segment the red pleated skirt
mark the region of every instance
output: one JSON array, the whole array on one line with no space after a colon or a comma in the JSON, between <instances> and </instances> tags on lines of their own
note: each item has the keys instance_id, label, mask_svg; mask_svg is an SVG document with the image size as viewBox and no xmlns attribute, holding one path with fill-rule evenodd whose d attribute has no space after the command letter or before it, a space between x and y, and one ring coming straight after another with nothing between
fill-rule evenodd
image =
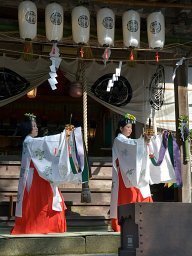
<instances>
[{"instance_id":1,"label":"red pleated skirt","mask_svg":"<svg viewBox=\"0 0 192 256\"><path fill-rule=\"evenodd\" d=\"M143 197L139 189L135 187L133 187L129 188L125 187L122 176L120 170L118 173L119 179L119 183L118 200L118 206L121 205L130 203L143 202L153 202L152 197L143 198ZM119 232L120 232L120 225L118 225L118 219L111 219L111 226L114 231Z\"/></svg>"},{"instance_id":2,"label":"red pleated skirt","mask_svg":"<svg viewBox=\"0 0 192 256\"><path fill-rule=\"evenodd\" d=\"M52 189L48 181L45 180L40 177L36 169L34 169L33 179L31 187L29 193L25 187L23 200L22 213L22 217L16 217L14 226L11 232L12 235L19 234L38 234L57 233L61 233L66 231L67 227L66 228L65 206L64 201L62 196L61 207L62 205L62 211L60 212L52 210L52 206L53 194Z\"/></svg>"}]
</instances>

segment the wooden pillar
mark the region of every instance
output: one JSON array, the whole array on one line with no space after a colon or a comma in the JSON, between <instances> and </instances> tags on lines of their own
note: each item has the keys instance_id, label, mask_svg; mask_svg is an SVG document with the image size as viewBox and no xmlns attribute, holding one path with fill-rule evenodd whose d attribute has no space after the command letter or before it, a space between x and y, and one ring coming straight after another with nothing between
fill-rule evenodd
<instances>
[{"instance_id":1,"label":"wooden pillar","mask_svg":"<svg viewBox=\"0 0 192 256\"><path fill-rule=\"evenodd\" d=\"M188 93L188 62L184 60L182 65L178 66L174 82L175 94L175 105L176 127L176 133L177 141L180 147L181 153L182 167L182 173L183 187L179 190L178 197L178 201L185 202L191 202L191 174L190 161L186 162L183 156L183 151L184 149L183 144L180 138L180 132L178 129L178 125L179 123L178 118L182 115L184 115L189 116Z\"/></svg>"}]
</instances>

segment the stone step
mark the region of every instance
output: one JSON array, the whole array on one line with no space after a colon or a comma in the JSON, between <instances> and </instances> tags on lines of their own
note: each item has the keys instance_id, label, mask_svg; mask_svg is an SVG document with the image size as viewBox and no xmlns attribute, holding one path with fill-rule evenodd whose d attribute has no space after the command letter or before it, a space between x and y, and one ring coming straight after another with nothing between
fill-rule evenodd
<instances>
[{"instance_id":1,"label":"stone step","mask_svg":"<svg viewBox=\"0 0 192 256\"><path fill-rule=\"evenodd\" d=\"M84 205L71 206L70 208L68 207L70 212L78 214L82 216L107 216L107 215L109 211L109 205L102 205L98 204L100 205L90 205L89 207Z\"/></svg>"},{"instance_id":2,"label":"stone step","mask_svg":"<svg viewBox=\"0 0 192 256\"><path fill-rule=\"evenodd\" d=\"M15 236L6 234L0 235L0 246L1 256L18 256L51 255L62 255L66 256L73 255L108 255L112 256L117 255L120 244L120 234L116 232L65 232L67 233L58 234L36 235L23 235Z\"/></svg>"},{"instance_id":3,"label":"stone step","mask_svg":"<svg viewBox=\"0 0 192 256\"><path fill-rule=\"evenodd\" d=\"M118 256L118 254L116 253L112 253L114 254L81 254L81 256ZM61 255L49 255L52 256L79 256L79 254L69 254L65 255L63 254Z\"/></svg>"},{"instance_id":4,"label":"stone step","mask_svg":"<svg viewBox=\"0 0 192 256\"><path fill-rule=\"evenodd\" d=\"M110 220L108 216L82 216L66 215L67 227L67 231L71 231L75 232L80 231L102 231L111 231L111 224ZM7 216L0 216L0 231L4 228L13 227L15 221L15 217L8 218Z\"/></svg>"},{"instance_id":5,"label":"stone step","mask_svg":"<svg viewBox=\"0 0 192 256\"><path fill-rule=\"evenodd\" d=\"M67 206L67 208L68 214L72 215L74 214L82 216L107 216L109 212L109 204L105 205L98 204L98 205L89 204L89 205L82 204L80 205L75 205ZM8 216L9 209L9 205L7 204L2 204L1 202L0 207L1 210L0 215L3 216ZM14 215L15 204L14 206L13 213Z\"/></svg>"},{"instance_id":6,"label":"stone step","mask_svg":"<svg viewBox=\"0 0 192 256\"><path fill-rule=\"evenodd\" d=\"M103 159L103 161L99 161L101 160L96 158L90 161L91 165L91 170L92 176L89 182L90 189L92 202L88 204L84 203L81 203L81 199L82 185L68 183L60 186L60 189L64 197L67 207L66 215L67 221L68 231L82 231L101 230L106 231L111 230L110 225L109 212L109 208L111 192L111 187L112 169L110 159ZM8 163L4 164L0 162L0 225L5 222L7 226L8 225L13 226L14 221L14 217L10 217L10 199L13 199L13 214L14 214L16 198L17 194L18 184L20 169L20 162L15 161L15 162ZM13 198L9 197L13 194Z\"/></svg>"}]
</instances>

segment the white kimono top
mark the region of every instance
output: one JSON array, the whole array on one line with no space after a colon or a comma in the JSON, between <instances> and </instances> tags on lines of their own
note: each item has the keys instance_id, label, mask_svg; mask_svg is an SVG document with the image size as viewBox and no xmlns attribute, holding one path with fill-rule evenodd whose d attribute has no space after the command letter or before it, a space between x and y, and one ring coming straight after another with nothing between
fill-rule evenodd
<instances>
[{"instance_id":1,"label":"white kimono top","mask_svg":"<svg viewBox=\"0 0 192 256\"><path fill-rule=\"evenodd\" d=\"M166 150L165 156L161 165L159 166L154 166L151 161L149 157L149 153L154 153L154 154L158 160L158 154L162 139L162 135L158 135L151 140L150 145L150 151L143 138L133 139L128 138L122 134L117 134L119 135L115 138L112 150L112 184L111 195L110 214L110 218L117 218L117 208L119 185L119 180L118 171L120 170L124 184L128 188L133 186L139 189L144 199L145 198L151 196L150 188L149 184L155 184L175 181L175 176L174 169L171 162L168 152ZM117 158L119 163L119 169L117 166ZM151 149L154 152L150 152Z\"/></svg>"},{"instance_id":2,"label":"white kimono top","mask_svg":"<svg viewBox=\"0 0 192 256\"><path fill-rule=\"evenodd\" d=\"M168 150L169 149L166 149L164 158L160 166L154 166L149 157L147 159L147 164L146 168L150 170L149 182L150 184L169 183L174 183L176 182L176 178L174 168L171 162L170 156ZM148 155L152 153L157 161L158 157L159 159L159 151L161 146L162 138L163 135L162 134L158 134L160 135L153 136L150 141L149 146L147 146L148 154Z\"/></svg>"},{"instance_id":3,"label":"white kimono top","mask_svg":"<svg viewBox=\"0 0 192 256\"><path fill-rule=\"evenodd\" d=\"M122 178L124 183L127 188L132 187L136 187L140 189L141 193L144 198L151 196L149 184L149 174L146 170L147 153L143 138L135 139L130 139L122 134L117 134L119 135L115 138L112 150L112 159L113 163L112 172L112 188L111 193L110 216L112 218L117 218L117 210L118 194L119 186L118 169L116 161L118 158L119 165L119 169L121 172Z\"/></svg>"},{"instance_id":4,"label":"white kimono top","mask_svg":"<svg viewBox=\"0 0 192 256\"><path fill-rule=\"evenodd\" d=\"M23 143L23 150L22 155L20 177L19 181L17 201L16 208L16 216L22 217L22 205L25 187L29 192L33 177L33 171L30 167L30 162L32 161L38 173L41 177L49 182L52 188L53 192L53 200L52 209L56 211L62 211L61 205L60 203L62 199L58 190L58 185L64 183L69 182L73 182L80 183L82 180L82 173L80 172L75 173L72 171L69 159L69 145L66 140L65 131L60 134L42 137L37 138L33 138L30 136L26 137ZM77 137L77 145L81 170L83 170L84 160L84 153L82 137L81 133L81 129L79 126L71 135L69 140L70 142L73 135Z\"/></svg>"}]
</instances>

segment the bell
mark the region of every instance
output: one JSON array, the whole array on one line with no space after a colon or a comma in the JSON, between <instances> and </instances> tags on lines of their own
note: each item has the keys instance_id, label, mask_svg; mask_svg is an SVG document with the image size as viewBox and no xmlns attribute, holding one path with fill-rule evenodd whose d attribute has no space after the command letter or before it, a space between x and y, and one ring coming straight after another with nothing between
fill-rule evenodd
<instances>
[{"instance_id":1,"label":"bell","mask_svg":"<svg viewBox=\"0 0 192 256\"><path fill-rule=\"evenodd\" d=\"M82 97L83 93L83 90L81 82L77 81L76 81L72 83L71 82L69 93L70 96L76 98Z\"/></svg>"}]
</instances>

